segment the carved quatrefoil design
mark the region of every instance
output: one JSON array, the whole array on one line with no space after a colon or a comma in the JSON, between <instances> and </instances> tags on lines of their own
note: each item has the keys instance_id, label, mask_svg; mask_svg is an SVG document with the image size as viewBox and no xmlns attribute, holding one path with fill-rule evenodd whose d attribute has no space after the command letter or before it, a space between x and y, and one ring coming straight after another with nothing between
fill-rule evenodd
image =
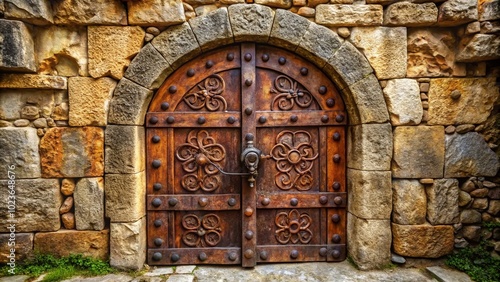
<instances>
[{"instance_id":1,"label":"carved quatrefoil design","mask_svg":"<svg viewBox=\"0 0 500 282\"><path fill-rule=\"evenodd\" d=\"M227 108L227 103L225 99L222 95L225 89L225 83L221 76L213 74L197 85L199 91L189 93L184 96L183 99L190 108L194 110L200 110L205 108L209 111L225 111Z\"/></svg>"},{"instance_id":2,"label":"carved quatrefoil design","mask_svg":"<svg viewBox=\"0 0 500 282\"><path fill-rule=\"evenodd\" d=\"M290 243L297 244L300 240L300 243L305 244L309 243L312 238L313 234L309 227L312 221L311 217L306 213L299 213L299 211L293 208L289 213L285 212L281 212L276 215L275 219L275 223L278 228L275 232L275 236L277 241L282 244L286 244Z\"/></svg>"},{"instance_id":3,"label":"carved quatrefoil design","mask_svg":"<svg viewBox=\"0 0 500 282\"><path fill-rule=\"evenodd\" d=\"M284 111L291 110L295 104L302 108L306 108L310 106L313 101L313 98L309 91L300 88L297 82L287 76L283 75L278 75L274 81L274 88L271 89L270 92L277 95L273 100L271 106L271 110L273 110L276 103L278 108Z\"/></svg>"},{"instance_id":4,"label":"carved quatrefoil design","mask_svg":"<svg viewBox=\"0 0 500 282\"><path fill-rule=\"evenodd\" d=\"M182 236L182 240L187 246L192 247L207 247L205 246L214 247L221 241L222 237L220 232L223 230L220 227L220 219L217 215L213 214L208 214L202 217L201 218L194 214L188 214L183 217L182 222L182 226L187 230Z\"/></svg>"}]
</instances>

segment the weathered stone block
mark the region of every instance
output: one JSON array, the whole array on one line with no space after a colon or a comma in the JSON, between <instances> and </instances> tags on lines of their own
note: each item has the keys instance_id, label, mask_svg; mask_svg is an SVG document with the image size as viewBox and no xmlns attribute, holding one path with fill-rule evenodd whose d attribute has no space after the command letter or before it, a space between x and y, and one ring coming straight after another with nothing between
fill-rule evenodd
<instances>
[{"instance_id":1,"label":"weathered stone block","mask_svg":"<svg viewBox=\"0 0 500 282\"><path fill-rule=\"evenodd\" d=\"M0 179L6 179L10 176L17 178L15 179L26 178L35 178L40 177L40 158L38 150L39 139L34 128L0 128L0 156Z\"/></svg>"},{"instance_id":2,"label":"weathered stone block","mask_svg":"<svg viewBox=\"0 0 500 282\"><path fill-rule=\"evenodd\" d=\"M143 25L168 26L178 24L184 22L185 20L183 5L181 0L144 0L140 1L127 1L128 13L128 21L130 25Z\"/></svg>"},{"instance_id":3,"label":"weathered stone block","mask_svg":"<svg viewBox=\"0 0 500 282\"><path fill-rule=\"evenodd\" d=\"M112 78L105 78L95 79L87 77L70 77L68 83L69 105L69 126L104 126L107 124L108 106L110 100L117 83Z\"/></svg>"},{"instance_id":4,"label":"weathered stone block","mask_svg":"<svg viewBox=\"0 0 500 282\"><path fill-rule=\"evenodd\" d=\"M386 123L387 124L366 124L349 127L348 150L348 167L361 170L390 170L390 164L392 156L393 144L392 137L392 128L390 124Z\"/></svg>"},{"instance_id":5,"label":"weathered stone block","mask_svg":"<svg viewBox=\"0 0 500 282\"><path fill-rule=\"evenodd\" d=\"M465 43L461 44L457 57L457 61L462 62L475 62L491 60L498 59L500 58L500 36L493 34L476 34L472 39Z\"/></svg>"},{"instance_id":6,"label":"weathered stone block","mask_svg":"<svg viewBox=\"0 0 500 282\"><path fill-rule=\"evenodd\" d=\"M479 176L495 176L500 165L498 156L492 151L484 140L482 136L475 132L468 132L470 133L460 134L446 135L445 173L445 177L456 177Z\"/></svg>"},{"instance_id":7,"label":"weathered stone block","mask_svg":"<svg viewBox=\"0 0 500 282\"><path fill-rule=\"evenodd\" d=\"M40 143L40 153L41 159L42 177L83 177L102 176L104 171L104 160L103 152L104 134L102 129L94 127L72 128L67 127L65 128L58 127L48 129Z\"/></svg>"},{"instance_id":8,"label":"weathered stone block","mask_svg":"<svg viewBox=\"0 0 500 282\"><path fill-rule=\"evenodd\" d=\"M15 247L15 258L16 262L20 262L25 261L30 258L33 254L33 241L34 237L33 233L15 233L15 236L12 232L7 234L0 234L0 263L6 263L10 262L10 258L6 257L11 254L10 250ZM15 246L9 246L9 243L15 243Z\"/></svg>"},{"instance_id":9,"label":"weathered stone block","mask_svg":"<svg viewBox=\"0 0 500 282\"><path fill-rule=\"evenodd\" d=\"M426 220L427 201L426 194L424 187L418 180L392 180L393 204L392 219L394 223L408 225L413 225L424 224Z\"/></svg>"},{"instance_id":10,"label":"weathered stone block","mask_svg":"<svg viewBox=\"0 0 500 282\"><path fill-rule=\"evenodd\" d=\"M363 5L321 4L316 7L316 23L323 25L330 26L372 26L381 25L383 20L383 7L380 5Z\"/></svg>"},{"instance_id":11,"label":"weathered stone block","mask_svg":"<svg viewBox=\"0 0 500 282\"><path fill-rule=\"evenodd\" d=\"M218 46L230 44L234 41L231 26L229 19L227 8L220 8L203 16L197 17L189 20L192 30L197 39L199 44L203 51L212 49Z\"/></svg>"},{"instance_id":12,"label":"weathered stone block","mask_svg":"<svg viewBox=\"0 0 500 282\"><path fill-rule=\"evenodd\" d=\"M75 181L72 179L63 179L61 185L61 193L66 196L70 196L73 195L75 187Z\"/></svg>"},{"instance_id":13,"label":"weathered stone block","mask_svg":"<svg viewBox=\"0 0 500 282\"><path fill-rule=\"evenodd\" d=\"M103 230L105 225L104 218L104 179L99 177L100 178L83 178L79 180L74 191L75 207L75 212L76 230Z\"/></svg>"},{"instance_id":14,"label":"weathered stone block","mask_svg":"<svg viewBox=\"0 0 500 282\"><path fill-rule=\"evenodd\" d=\"M342 45L328 61L324 68L327 73L331 74L335 77L339 77L342 81L348 85L351 85L360 80L364 78L368 75L374 71L366 59L352 44L347 41L345 41Z\"/></svg>"},{"instance_id":15,"label":"weathered stone block","mask_svg":"<svg viewBox=\"0 0 500 282\"><path fill-rule=\"evenodd\" d=\"M0 219L1 226L8 226L8 220L13 219L17 220L16 225L16 232L49 231L57 231L60 227L59 209L62 202L62 197L60 191L59 183L57 179L16 179L15 183L16 209L15 208L14 218L7 217L8 213L8 202L7 191L2 195L6 195L0 199L0 212L3 215ZM8 180L0 180L0 185L6 189L8 186Z\"/></svg>"},{"instance_id":16,"label":"weathered stone block","mask_svg":"<svg viewBox=\"0 0 500 282\"><path fill-rule=\"evenodd\" d=\"M299 54L310 60L314 63L320 67L323 67L326 63L342 45L343 41L338 35L331 30L323 26L311 23L307 31L304 35L301 42L299 44L296 51Z\"/></svg>"},{"instance_id":17,"label":"weathered stone block","mask_svg":"<svg viewBox=\"0 0 500 282\"><path fill-rule=\"evenodd\" d=\"M394 155L392 163L392 167L393 177L398 178L443 178L444 156L444 128L441 126L401 126L394 129Z\"/></svg>"},{"instance_id":18,"label":"weathered stone block","mask_svg":"<svg viewBox=\"0 0 500 282\"><path fill-rule=\"evenodd\" d=\"M108 119L108 123L114 124L142 125L144 122L144 117L153 93L152 91L137 84L127 79L122 78L115 89L114 95L110 103Z\"/></svg>"},{"instance_id":19,"label":"weathered stone block","mask_svg":"<svg viewBox=\"0 0 500 282\"><path fill-rule=\"evenodd\" d=\"M28 89L60 89L62 90L67 89L67 78L59 76L38 75L24 74L3 74L0 78L0 88Z\"/></svg>"},{"instance_id":20,"label":"weathered stone block","mask_svg":"<svg viewBox=\"0 0 500 282\"><path fill-rule=\"evenodd\" d=\"M98 25L127 25L127 16L124 4L119 0L61 0L53 2L54 20L54 24L66 24L89 25L95 24Z\"/></svg>"},{"instance_id":21,"label":"weathered stone block","mask_svg":"<svg viewBox=\"0 0 500 282\"><path fill-rule=\"evenodd\" d=\"M495 20L500 19L500 4L498 0L479 0L478 3L478 13L479 19L480 21Z\"/></svg>"},{"instance_id":22,"label":"weathered stone block","mask_svg":"<svg viewBox=\"0 0 500 282\"><path fill-rule=\"evenodd\" d=\"M357 48L361 50L368 60L375 71L376 76L381 79L404 78L406 75L407 61L407 32L405 27L370 27L366 28L354 27L351 32L350 40Z\"/></svg>"},{"instance_id":23,"label":"weathered stone block","mask_svg":"<svg viewBox=\"0 0 500 282\"><path fill-rule=\"evenodd\" d=\"M88 43L89 73L92 77L97 78L108 75L116 79L121 79L126 68L129 64L132 57L136 55L140 50L142 46L145 32L142 28L135 26L124 27L104 26L88 26ZM120 45L120 49L115 47Z\"/></svg>"},{"instance_id":24,"label":"weathered stone block","mask_svg":"<svg viewBox=\"0 0 500 282\"><path fill-rule=\"evenodd\" d=\"M387 171L365 171L350 169L348 169L347 176L347 180L350 191L348 195L348 211L358 217L366 219L390 219L392 207L391 172Z\"/></svg>"},{"instance_id":25,"label":"weathered stone block","mask_svg":"<svg viewBox=\"0 0 500 282\"><path fill-rule=\"evenodd\" d=\"M295 50L297 45L299 44L303 36L306 32L311 22L305 18L299 16L287 10L277 9L275 13L274 21L272 27L271 33L270 34L269 43L290 50Z\"/></svg>"},{"instance_id":26,"label":"weathered stone block","mask_svg":"<svg viewBox=\"0 0 500 282\"><path fill-rule=\"evenodd\" d=\"M185 22L184 24L173 26L164 31L152 40L152 44L161 54L170 65L175 69L196 56L201 53L201 50L197 40L189 24Z\"/></svg>"},{"instance_id":27,"label":"weathered stone block","mask_svg":"<svg viewBox=\"0 0 500 282\"><path fill-rule=\"evenodd\" d=\"M137 270L142 268L146 257L146 219L144 216L143 218L131 223L111 223L110 244L110 265L120 269L128 269Z\"/></svg>"},{"instance_id":28,"label":"weathered stone block","mask_svg":"<svg viewBox=\"0 0 500 282\"><path fill-rule=\"evenodd\" d=\"M368 220L357 217L348 212L347 226L348 232L347 231L348 251L350 256L359 268L363 270L367 270L380 268L390 263L391 255L391 229L389 220Z\"/></svg>"},{"instance_id":29,"label":"weathered stone block","mask_svg":"<svg viewBox=\"0 0 500 282\"><path fill-rule=\"evenodd\" d=\"M459 205L458 207L459 192L458 179L435 179L433 185L426 187L427 201L427 219L432 225L449 224L454 224L459 222Z\"/></svg>"},{"instance_id":30,"label":"weathered stone block","mask_svg":"<svg viewBox=\"0 0 500 282\"><path fill-rule=\"evenodd\" d=\"M418 4L420 3L402 2L398 2L388 6L384 13L384 25L393 26L405 26L409 27L422 26L428 26L432 25L437 22L438 16L438 9L435 3L426 3Z\"/></svg>"},{"instance_id":31,"label":"weathered stone block","mask_svg":"<svg viewBox=\"0 0 500 282\"><path fill-rule=\"evenodd\" d=\"M374 74L370 74L370 75L350 86L350 93L345 95L347 96L351 93L352 97L347 98L353 100L352 105L361 105L349 112L359 113L359 117L351 115L351 124L370 123L383 123L389 121L389 116L380 85Z\"/></svg>"},{"instance_id":32,"label":"weathered stone block","mask_svg":"<svg viewBox=\"0 0 500 282\"><path fill-rule=\"evenodd\" d=\"M264 5L277 8L283 8L287 9L291 7L292 5L292 0L255 0L255 3L258 4Z\"/></svg>"},{"instance_id":33,"label":"weathered stone block","mask_svg":"<svg viewBox=\"0 0 500 282\"><path fill-rule=\"evenodd\" d=\"M493 216L499 216L500 214L500 200L490 200L489 205L487 212Z\"/></svg>"},{"instance_id":34,"label":"weathered stone block","mask_svg":"<svg viewBox=\"0 0 500 282\"><path fill-rule=\"evenodd\" d=\"M21 20L25 22L37 25L44 25L53 23L53 17L51 3L49 0L25 0L21 1L11 0L4 0L4 14L5 18L10 19L14 19Z\"/></svg>"},{"instance_id":35,"label":"weathered stone block","mask_svg":"<svg viewBox=\"0 0 500 282\"><path fill-rule=\"evenodd\" d=\"M449 0L440 5L439 9L438 24L442 26L456 26L461 25L465 23L471 22L478 19L478 12L477 8L478 0Z\"/></svg>"},{"instance_id":36,"label":"weathered stone block","mask_svg":"<svg viewBox=\"0 0 500 282\"><path fill-rule=\"evenodd\" d=\"M383 91L385 99L390 115L392 125L418 125L421 121L423 113L422 103L421 102L419 85L417 81L412 79L394 79L388 81L386 86Z\"/></svg>"},{"instance_id":37,"label":"weathered stone block","mask_svg":"<svg viewBox=\"0 0 500 282\"><path fill-rule=\"evenodd\" d=\"M427 225L401 225L392 223L393 246L395 253L404 256L426 258L437 258L452 252L454 247L454 230L452 226L448 225L441 225L437 226Z\"/></svg>"},{"instance_id":38,"label":"weathered stone block","mask_svg":"<svg viewBox=\"0 0 500 282\"><path fill-rule=\"evenodd\" d=\"M81 254L85 256L89 256L107 261L109 254L109 229L99 231L88 231L66 230L61 230L57 232L40 232L35 234L34 247L35 251L38 252L48 254L52 254L59 257L68 256L71 254Z\"/></svg>"},{"instance_id":39,"label":"weathered stone block","mask_svg":"<svg viewBox=\"0 0 500 282\"><path fill-rule=\"evenodd\" d=\"M481 213L478 211L471 209L464 209L460 214L460 222L464 224L471 224L480 223L482 220Z\"/></svg>"},{"instance_id":40,"label":"weathered stone block","mask_svg":"<svg viewBox=\"0 0 500 282\"><path fill-rule=\"evenodd\" d=\"M34 43L31 35L28 29L24 23L20 21L13 21L0 19L0 42L2 42L2 47L0 51L0 70L8 71L31 72L36 72L34 49Z\"/></svg>"},{"instance_id":41,"label":"weathered stone block","mask_svg":"<svg viewBox=\"0 0 500 282\"><path fill-rule=\"evenodd\" d=\"M169 64L151 44L146 44L132 61L123 76L148 89L155 89L159 88L168 75L172 73L172 70Z\"/></svg>"},{"instance_id":42,"label":"weathered stone block","mask_svg":"<svg viewBox=\"0 0 500 282\"><path fill-rule=\"evenodd\" d=\"M246 41L267 42L272 28L274 17L274 11L268 7L259 5L237 4L238 5L233 5L228 8L232 31L236 42Z\"/></svg>"},{"instance_id":43,"label":"weathered stone block","mask_svg":"<svg viewBox=\"0 0 500 282\"><path fill-rule=\"evenodd\" d=\"M136 126L123 126L109 125L106 129L105 133L106 147L105 152L106 156L105 161L105 169L106 173L134 173L142 171L145 169L145 165L143 155L145 151L144 136L144 128Z\"/></svg>"},{"instance_id":44,"label":"weathered stone block","mask_svg":"<svg viewBox=\"0 0 500 282\"><path fill-rule=\"evenodd\" d=\"M144 172L140 172L135 174L106 174L105 179L106 203L106 216L110 218L112 222L132 222L139 219L145 215L145 202L144 198L146 193L146 177Z\"/></svg>"},{"instance_id":45,"label":"weathered stone block","mask_svg":"<svg viewBox=\"0 0 500 282\"><path fill-rule=\"evenodd\" d=\"M213 4L211 5L207 5L199 6L194 9L196 14L198 17L203 16L220 8L217 5ZM193 16L192 18L194 18Z\"/></svg>"},{"instance_id":46,"label":"weathered stone block","mask_svg":"<svg viewBox=\"0 0 500 282\"><path fill-rule=\"evenodd\" d=\"M2 89L0 97L0 119L10 120L25 119L33 120L40 118L40 114L44 115L44 117L48 117L55 109L56 105L65 102L67 98L66 90L27 89Z\"/></svg>"}]
</instances>

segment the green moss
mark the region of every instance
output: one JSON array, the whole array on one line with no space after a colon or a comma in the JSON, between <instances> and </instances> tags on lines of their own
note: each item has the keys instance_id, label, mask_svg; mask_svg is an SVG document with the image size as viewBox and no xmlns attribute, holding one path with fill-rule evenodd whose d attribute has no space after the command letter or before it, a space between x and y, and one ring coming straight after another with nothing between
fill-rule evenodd
<instances>
[{"instance_id":1,"label":"green moss","mask_svg":"<svg viewBox=\"0 0 500 282\"><path fill-rule=\"evenodd\" d=\"M455 268L468 274L474 281L481 282L495 282L500 281L500 259L491 256L491 254L488 250L488 244L483 242L478 246L464 248L453 254L448 256L446 263L449 266Z\"/></svg>"}]
</instances>

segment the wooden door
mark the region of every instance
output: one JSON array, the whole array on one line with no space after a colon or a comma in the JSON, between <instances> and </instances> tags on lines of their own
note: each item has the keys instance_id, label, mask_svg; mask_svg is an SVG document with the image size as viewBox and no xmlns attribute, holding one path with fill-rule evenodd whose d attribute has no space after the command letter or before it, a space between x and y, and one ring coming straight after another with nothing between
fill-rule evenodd
<instances>
[{"instance_id":1,"label":"wooden door","mask_svg":"<svg viewBox=\"0 0 500 282\"><path fill-rule=\"evenodd\" d=\"M179 68L166 80L153 99L146 117L147 134L147 183L148 263L152 265L197 264L240 264L246 267L265 262L342 261L346 255L346 237L345 132L346 116L344 104L333 83L315 66L296 55L274 47L244 43L223 48L203 55ZM260 153L255 174L249 176L248 155L248 150Z\"/></svg>"}]
</instances>

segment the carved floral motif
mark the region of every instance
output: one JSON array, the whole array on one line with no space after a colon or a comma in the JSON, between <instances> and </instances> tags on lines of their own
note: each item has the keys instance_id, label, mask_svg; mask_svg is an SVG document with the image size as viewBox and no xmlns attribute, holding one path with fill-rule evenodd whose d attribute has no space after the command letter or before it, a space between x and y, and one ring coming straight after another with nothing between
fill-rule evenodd
<instances>
[{"instance_id":1,"label":"carved floral motif","mask_svg":"<svg viewBox=\"0 0 500 282\"><path fill-rule=\"evenodd\" d=\"M220 233L222 231L220 227L220 219L217 215L213 214L208 214L200 218L196 215L192 214L188 214L183 217L182 222L182 226L187 230L182 236L182 240L187 246L194 247L214 247L220 242L222 237Z\"/></svg>"},{"instance_id":2,"label":"carved floral motif","mask_svg":"<svg viewBox=\"0 0 500 282\"><path fill-rule=\"evenodd\" d=\"M225 89L225 83L223 79L218 74L213 74L197 85L199 91L186 94L183 98L185 102L191 109L196 110L200 110L205 107L208 111L225 111L227 108L227 103L225 99L222 95Z\"/></svg>"},{"instance_id":3,"label":"carved floral motif","mask_svg":"<svg viewBox=\"0 0 500 282\"><path fill-rule=\"evenodd\" d=\"M276 103L278 108L284 111L291 110L295 104L302 108L306 108L310 106L313 101L313 98L309 91L304 89L300 89L297 82L288 77L284 75L279 75L274 82L274 87L269 91L274 94L278 94L273 100L271 106L271 110L273 110Z\"/></svg>"},{"instance_id":4,"label":"carved floral motif","mask_svg":"<svg viewBox=\"0 0 500 282\"><path fill-rule=\"evenodd\" d=\"M312 221L311 217L306 213L300 214L298 210L294 209L289 212L281 212L276 215L275 219L275 223L278 228L275 232L275 236L277 241L282 244L286 244L290 243L297 244L300 240L300 243L305 244L309 243L312 238L312 232L309 228Z\"/></svg>"}]
</instances>

